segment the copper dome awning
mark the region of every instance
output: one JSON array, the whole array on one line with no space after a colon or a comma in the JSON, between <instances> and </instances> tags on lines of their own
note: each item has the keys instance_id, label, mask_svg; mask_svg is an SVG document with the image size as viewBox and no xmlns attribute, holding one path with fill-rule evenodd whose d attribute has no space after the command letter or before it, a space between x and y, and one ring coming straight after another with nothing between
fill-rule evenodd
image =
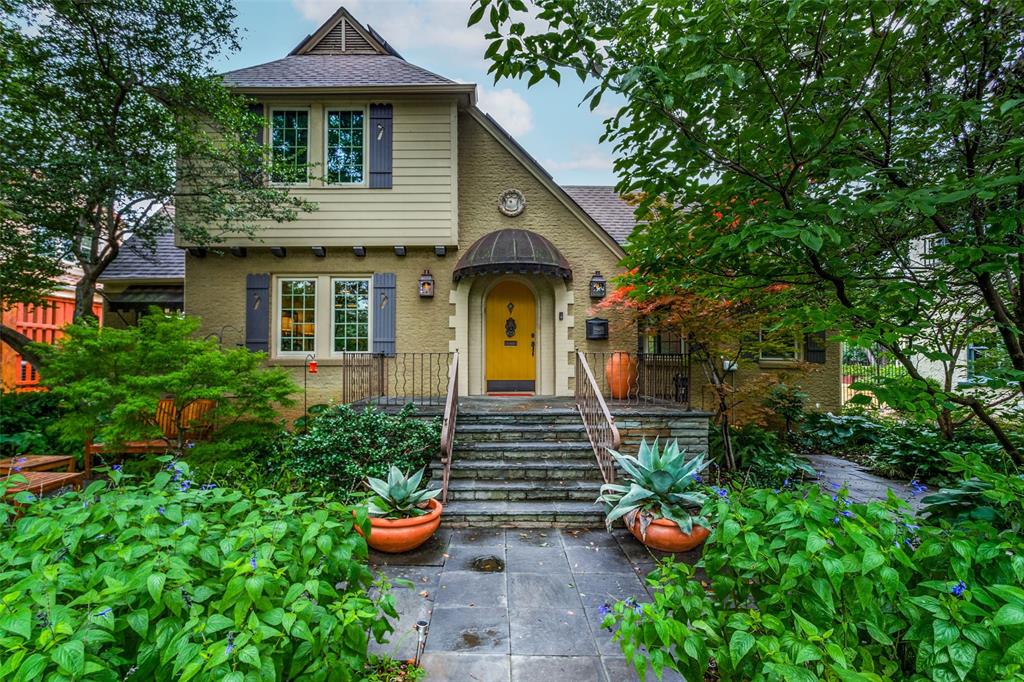
<instances>
[{"instance_id":1,"label":"copper dome awning","mask_svg":"<svg viewBox=\"0 0 1024 682\"><path fill-rule=\"evenodd\" d=\"M549 240L533 232L520 229L503 229L485 235L472 244L461 257L453 273L453 280L484 274L538 274L572 280L572 270L567 260Z\"/></svg>"}]
</instances>

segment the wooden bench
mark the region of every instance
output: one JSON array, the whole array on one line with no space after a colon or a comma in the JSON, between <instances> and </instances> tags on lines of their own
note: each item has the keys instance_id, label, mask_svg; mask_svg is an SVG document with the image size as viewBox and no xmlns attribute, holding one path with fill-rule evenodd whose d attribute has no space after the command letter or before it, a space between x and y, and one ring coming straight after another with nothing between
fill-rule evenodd
<instances>
[{"instance_id":1,"label":"wooden bench","mask_svg":"<svg viewBox=\"0 0 1024 682\"><path fill-rule=\"evenodd\" d=\"M77 472L28 471L30 472L20 472L14 475L22 476L28 481L23 483L16 483L11 487L7 489L6 495L11 496L19 492L28 491L39 497L47 493L66 487L81 489L84 473Z\"/></svg>"},{"instance_id":2,"label":"wooden bench","mask_svg":"<svg viewBox=\"0 0 1024 682\"><path fill-rule=\"evenodd\" d=\"M155 417L156 424L164 434L165 438L142 441L130 441L111 448L105 444L88 441L85 446L84 459L85 476L91 478L92 460L95 455L107 452L115 454L138 454L167 453L171 448L170 443L177 440L179 434L177 412L173 399L162 399L157 406ZM213 426L207 416L215 405L214 400L194 400L183 408L181 422L190 440L203 440L209 437Z\"/></svg>"},{"instance_id":3,"label":"wooden bench","mask_svg":"<svg viewBox=\"0 0 1024 682\"><path fill-rule=\"evenodd\" d=\"M66 471L75 471L75 458L68 455L20 455L15 457L0 459L0 476L6 476L13 472L18 473L26 471L58 471L62 469Z\"/></svg>"}]
</instances>

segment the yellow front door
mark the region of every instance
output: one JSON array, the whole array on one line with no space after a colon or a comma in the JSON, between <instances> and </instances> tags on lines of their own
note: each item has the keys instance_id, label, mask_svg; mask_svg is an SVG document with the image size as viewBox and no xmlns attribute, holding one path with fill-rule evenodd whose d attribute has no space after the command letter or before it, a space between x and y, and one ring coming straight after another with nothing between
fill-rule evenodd
<instances>
[{"instance_id":1,"label":"yellow front door","mask_svg":"<svg viewBox=\"0 0 1024 682\"><path fill-rule=\"evenodd\" d=\"M516 281L505 281L495 286L487 297L485 310L486 392L534 392L536 377L536 302L533 294L528 287Z\"/></svg>"}]
</instances>

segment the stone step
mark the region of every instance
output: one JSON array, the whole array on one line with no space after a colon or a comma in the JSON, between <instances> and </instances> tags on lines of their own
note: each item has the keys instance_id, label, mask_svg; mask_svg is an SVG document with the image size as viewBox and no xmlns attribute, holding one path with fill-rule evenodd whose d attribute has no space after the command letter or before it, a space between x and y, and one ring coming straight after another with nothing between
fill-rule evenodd
<instances>
[{"instance_id":1,"label":"stone step","mask_svg":"<svg viewBox=\"0 0 1024 682\"><path fill-rule=\"evenodd\" d=\"M519 481L542 480L559 481L582 480L601 480L601 474L593 458L559 460L555 466L550 462L540 462L528 460L460 460L456 457L452 464L451 479L466 479ZM441 476L441 463L435 460L430 466L431 475L438 481Z\"/></svg>"},{"instance_id":2,"label":"stone step","mask_svg":"<svg viewBox=\"0 0 1024 682\"><path fill-rule=\"evenodd\" d=\"M555 423L551 424L505 424L476 423L464 424L458 423L456 431L456 443L499 441L536 441L541 440L565 442L587 441L587 434L582 424Z\"/></svg>"},{"instance_id":3,"label":"stone step","mask_svg":"<svg viewBox=\"0 0 1024 682\"><path fill-rule=\"evenodd\" d=\"M449 527L495 527L518 528L552 527L573 528L598 528L604 526L604 514L601 505L583 501L561 502L551 501L513 502L479 501L457 501L448 503L443 512L443 524Z\"/></svg>"},{"instance_id":4,"label":"stone step","mask_svg":"<svg viewBox=\"0 0 1024 682\"><path fill-rule=\"evenodd\" d=\"M455 461L464 460L520 459L529 460L549 460L580 459L593 452L590 442L571 442L549 441L525 442L505 442L501 441L462 443L456 440L454 451Z\"/></svg>"},{"instance_id":5,"label":"stone step","mask_svg":"<svg viewBox=\"0 0 1024 682\"><path fill-rule=\"evenodd\" d=\"M570 424L582 426L581 417L575 408L552 408L548 410L537 410L521 412L495 413L483 412L477 413L460 411L457 417L456 426L458 431L464 425L476 424L499 425L525 425L562 424Z\"/></svg>"},{"instance_id":6,"label":"stone step","mask_svg":"<svg viewBox=\"0 0 1024 682\"><path fill-rule=\"evenodd\" d=\"M593 502L600 493L601 480L543 481L523 481L463 479L452 479L447 496L450 501L489 500L502 501L537 501L541 500L564 501L584 501Z\"/></svg>"}]
</instances>

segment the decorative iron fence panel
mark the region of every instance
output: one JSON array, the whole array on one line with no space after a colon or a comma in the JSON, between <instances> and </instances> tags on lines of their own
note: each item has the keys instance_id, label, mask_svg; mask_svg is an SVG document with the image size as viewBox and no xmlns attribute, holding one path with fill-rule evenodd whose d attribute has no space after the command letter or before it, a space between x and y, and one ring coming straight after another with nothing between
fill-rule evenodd
<instances>
[{"instance_id":1,"label":"decorative iron fence panel","mask_svg":"<svg viewBox=\"0 0 1024 682\"><path fill-rule=\"evenodd\" d=\"M597 385L607 400L622 403L672 403L688 407L690 402L690 366L688 353L639 353L617 351L613 352L582 352L593 374Z\"/></svg>"},{"instance_id":2,"label":"decorative iron fence panel","mask_svg":"<svg viewBox=\"0 0 1024 682\"><path fill-rule=\"evenodd\" d=\"M398 353L391 355L368 353L351 353L340 356L341 364L334 370L340 372L342 381L340 399L341 403L355 403L366 402L387 406L401 406L412 401L418 405L444 406L450 377L451 353Z\"/></svg>"}]
</instances>

